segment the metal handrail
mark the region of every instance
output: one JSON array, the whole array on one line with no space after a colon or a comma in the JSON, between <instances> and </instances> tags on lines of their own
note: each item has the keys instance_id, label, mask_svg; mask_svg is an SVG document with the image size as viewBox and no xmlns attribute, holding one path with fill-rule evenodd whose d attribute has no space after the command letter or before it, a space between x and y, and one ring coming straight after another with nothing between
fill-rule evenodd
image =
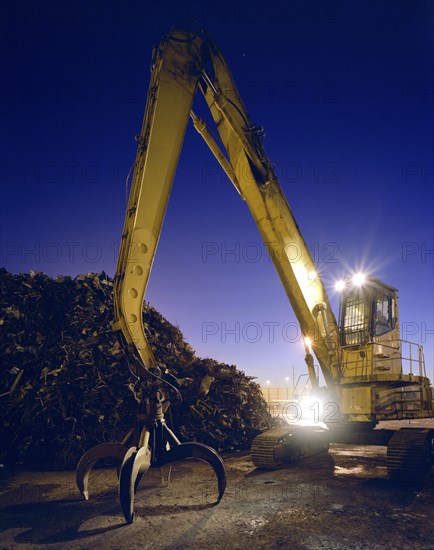
<instances>
[{"instance_id":1,"label":"metal handrail","mask_svg":"<svg viewBox=\"0 0 434 550\"><path fill-rule=\"evenodd\" d=\"M346 364L346 371L367 369L369 366L368 360L369 354L366 352L369 346L381 346L381 348L389 349L395 352L400 349L400 357L384 357L383 362L390 362L399 358L401 362L401 366L403 374L407 369L409 374L415 374L418 370L419 376L426 377L426 371L423 348L420 344L401 339L399 340L393 340L382 342L370 342L366 344L361 351L365 350L364 356L358 354L356 360ZM350 345L344 346L340 349L350 349L355 347ZM414 352L417 347L417 353Z\"/></svg>"}]
</instances>

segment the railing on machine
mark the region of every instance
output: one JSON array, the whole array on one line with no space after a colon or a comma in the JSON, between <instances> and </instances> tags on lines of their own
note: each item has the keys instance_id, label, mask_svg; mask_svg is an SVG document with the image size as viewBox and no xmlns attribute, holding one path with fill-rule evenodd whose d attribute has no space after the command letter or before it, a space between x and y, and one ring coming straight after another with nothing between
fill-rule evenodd
<instances>
[{"instance_id":1,"label":"railing on machine","mask_svg":"<svg viewBox=\"0 0 434 550\"><path fill-rule=\"evenodd\" d=\"M426 372L423 348L424 347L416 343L405 340L390 340L392 341L369 342L361 349L359 353L353 355L354 359L345 364L345 372L344 376L368 376L370 373L375 374L374 361L379 363L376 370L405 374L417 375L422 377L426 377ZM348 349L352 349L352 346L344 346ZM373 349L373 353L369 353L369 348Z\"/></svg>"},{"instance_id":2,"label":"railing on machine","mask_svg":"<svg viewBox=\"0 0 434 550\"><path fill-rule=\"evenodd\" d=\"M423 346L416 343L405 340L400 340L401 346L401 356L403 373L407 372L410 374L416 374L420 376L426 377L426 372L424 355ZM419 372L415 372L416 369ZM407 368L404 366L407 365ZM408 350L407 352L404 350Z\"/></svg>"}]
</instances>

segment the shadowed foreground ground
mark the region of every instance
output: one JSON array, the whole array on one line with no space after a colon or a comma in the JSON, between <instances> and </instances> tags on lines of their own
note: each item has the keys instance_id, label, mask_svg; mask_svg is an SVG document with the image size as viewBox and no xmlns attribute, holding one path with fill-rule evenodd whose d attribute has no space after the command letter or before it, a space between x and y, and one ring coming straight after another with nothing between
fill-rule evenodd
<instances>
[{"instance_id":1,"label":"shadowed foreground ground","mask_svg":"<svg viewBox=\"0 0 434 550\"><path fill-rule=\"evenodd\" d=\"M248 452L224 456L228 477L228 488L221 503L215 507L216 485L212 471L202 463L191 461L174 465L170 487L162 487L159 470L153 470L142 480L136 499L136 520L131 526L124 523L117 497L116 474L113 469L96 469L91 476L90 489L91 499L87 502L81 500L75 486L74 472L3 471L3 490L1 516L1 549L49 548L54 550L95 548L118 549L152 548L263 549L290 547L304 549L395 548L434 549L434 470L418 490L392 484L386 477L386 449L382 447L364 447L344 445L333 445L328 455L313 457L292 467L274 471L261 471L254 468Z\"/></svg>"}]
</instances>

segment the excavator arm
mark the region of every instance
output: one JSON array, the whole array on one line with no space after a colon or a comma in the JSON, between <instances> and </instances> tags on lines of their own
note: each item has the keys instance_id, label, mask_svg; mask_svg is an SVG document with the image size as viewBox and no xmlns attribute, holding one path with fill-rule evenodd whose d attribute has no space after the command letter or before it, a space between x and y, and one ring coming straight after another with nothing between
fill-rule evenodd
<instances>
[{"instance_id":1,"label":"excavator arm","mask_svg":"<svg viewBox=\"0 0 434 550\"><path fill-rule=\"evenodd\" d=\"M115 282L115 302L116 328L121 330L131 355L139 367L146 370L156 365L144 332L141 314L143 301L189 116L249 208L278 273L301 327L302 336L310 340L306 345L306 361L313 387L317 384L310 345L317 358L329 387L333 387L338 375L338 327L320 276L262 145L261 132L250 120L227 65L217 46L209 39L183 31L175 31L164 38L154 55L153 66L144 120L141 132L120 250ZM193 113L192 104L197 88L203 93L218 131L223 149L215 141L204 122Z\"/></svg>"},{"instance_id":2,"label":"excavator arm","mask_svg":"<svg viewBox=\"0 0 434 550\"><path fill-rule=\"evenodd\" d=\"M120 247L114 285L115 323L113 329L120 330L134 366L139 372L156 367L156 362L145 335L142 320L143 301L159 238L166 209L197 85L201 62L201 41L194 36L168 36L154 52L151 77L141 134L137 137L138 147Z\"/></svg>"}]
</instances>

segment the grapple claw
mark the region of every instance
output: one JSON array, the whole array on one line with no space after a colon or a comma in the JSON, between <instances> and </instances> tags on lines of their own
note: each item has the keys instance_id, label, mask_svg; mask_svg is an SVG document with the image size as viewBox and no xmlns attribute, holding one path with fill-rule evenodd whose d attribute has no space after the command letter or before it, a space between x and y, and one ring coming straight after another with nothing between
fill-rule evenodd
<instances>
[{"instance_id":1,"label":"grapple claw","mask_svg":"<svg viewBox=\"0 0 434 550\"><path fill-rule=\"evenodd\" d=\"M217 478L218 484L218 497L217 504L222 499L226 486L226 474L224 465L222 460L216 451L206 445L194 442L181 443L165 422L164 413L167 408L158 384L152 390L150 397L145 400L145 413L138 413L137 423L121 443L103 443L92 448L84 454L78 465L76 473L77 485L84 498L88 499L88 482L89 474L94 464L100 459L109 458L118 459L119 494L120 502L125 521L130 524L134 521L134 499L141 479L150 467L160 467L163 485L168 484L170 479L171 463L176 461L193 458L203 461L212 467ZM133 446L128 447L124 444L130 440L133 435Z\"/></svg>"},{"instance_id":2,"label":"grapple claw","mask_svg":"<svg viewBox=\"0 0 434 550\"><path fill-rule=\"evenodd\" d=\"M148 446L138 449L135 447L131 447L126 454L120 471L119 484L119 494L121 507L127 523L132 523L134 519L134 499L140 480L150 467L151 461L151 453Z\"/></svg>"},{"instance_id":3,"label":"grapple claw","mask_svg":"<svg viewBox=\"0 0 434 550\"><path fill-rule=\"evenodd\" d=\"M167 464L171 462L193 458L200 460L208 464L212 467L217 478L219 495L217 502L220 502L224 494L226 487L226 472L223 461L215 450L208 446L197 442L187 442L172 447L162 456L162 464Z\"/></svg>"},{"instance_id":4,"label":"grapple claw","mask_svg":"<svg viewBox=\"0 0 434 550\"><path fill-rule=\"evenodd\" d=\"M78 464L76 471L76 481L78 489L85 500L89 500L88 484L90 472L93 467L99 460L108 458L117 460L121 463L129 448L117 442L107 442L94 446L83 455Z\"/></svg>"}]
</instances>

